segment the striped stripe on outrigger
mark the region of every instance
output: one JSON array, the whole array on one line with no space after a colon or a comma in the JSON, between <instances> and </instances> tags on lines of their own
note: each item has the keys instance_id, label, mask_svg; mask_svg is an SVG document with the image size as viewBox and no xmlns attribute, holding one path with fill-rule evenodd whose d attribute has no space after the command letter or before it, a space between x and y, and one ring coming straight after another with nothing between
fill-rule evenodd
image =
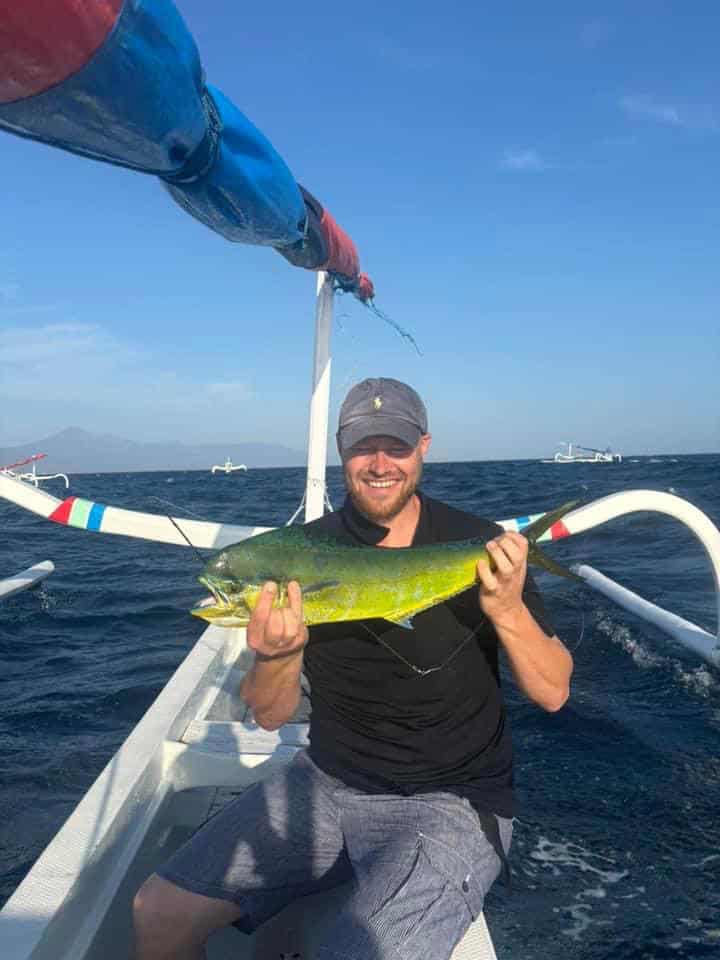
<instances>
[{"instance_id":1,"label":"striped stripe on outrigger","mask_svg":"<svg viewBox=\"0 0 720 960\"><path fill-rule=\"evenodd\" d=\"M102 531L103 520L108 506L81 498L72 496L62 501L48 517L52 521L61 524L91 531ZM506 530L522 533L525 528L546 514L539 513L531 515L499 521L500 525ZM538 542L555 540L570 536L572 533L560 519L547 531L538 538ZM108 532L123 533L133 536L148 536L133 529L114 529ZM134 514L137 518L153 522L167 517L154 515ZM238 527L237 532L241 537L251 535Z\"/></svg>"},{"instance_id":2,"label":"striped stripe on outrigger","mask_svg":"<svg viewBox=\"0 0 720 960\"><path fill-rule=\"evenodd\" d=\"M107 506L77 497L68 497L51 513L48 519L58 523L86 530L100 531L103 517Z\"/></svg>"},{"instance_id":3,"label":"striped stripe on outrigger","mask_svg":"<svg viewBox=\"0 0 720 960\"><path fill-rule=\"evenodd\" d=\"M532 515L506 520L499 522L507 531L521 532L528 526L546 514L539 513ZM551 526L549 530L544 533L538 538L538 542L555 540L570 536L571 532L561 519Z\"/></svg>"}]
</instances>

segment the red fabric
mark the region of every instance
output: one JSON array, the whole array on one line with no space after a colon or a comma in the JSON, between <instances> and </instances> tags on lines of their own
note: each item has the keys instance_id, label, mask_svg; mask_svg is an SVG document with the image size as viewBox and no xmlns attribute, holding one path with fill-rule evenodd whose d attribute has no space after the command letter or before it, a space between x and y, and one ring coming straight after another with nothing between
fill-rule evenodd
<instances>
[{"instance_id":1,"label":"red fabric","mask_svg":"<svg viewBox=\"0 0 720 960\"><path fill-rule=\"evenodd\" d=\"M551 526L550 531L553 540L565 537L570 536L570 532L562 521L561 519Z\"/></svg>"},{"instance_id":2,"label":"red fabric","mask_svg":"<svg viewBox=\"0 0 720 960\"><path fill-rule=\"evenodd\" d=\"M323 209L321 224L328 250L328 259L318 269L334 272L350 278L357 278L359 271L359 260L356 248L352 240L337 224L327 210Z\"/></svg>"},{"instance_id":3,"label":"red fabric","mask_svg":"<svg viewBox=\"0 0 720 960\"><path fill-rule=\"evenodd\" d=\"M77 497L72 496L64 500L48 518L50 520L63 524L67 524L68 522L72 507Z\"/></svg>"},{"instance_id":4,"label":"red fabric","mask_svg":"<svg viewBox=\"0 0 720 960\"><path fill-rule=\"evenodd\" d=\"M45 458L48 455L41 453L30 456L11 464L0 466L0 470L11 470L16 467L22 466Z\"/></svg>"},{"instance_id":5,"label":"red fabric","mask_svg":"<svg viewBox=\"0 0 720 960\"><path fill-rule=\"evenodd\" d=\"M102 44L112 29L125 0L0 0L0 62L2 66L0 77L0 103L7 103L36 95L60 83L83 67Z\"/></svg>"},{"instance_id":6,"label":"red fabric","mask_svg":"<svg viewBox=\"0 0 720 960\"><path fill-rule=\"evenodd\" d=\"M364 273L360 273L358 278L357 285L355 292L357 297L364 302L374 298L374 286L368 275Z\"/></svg>"}]
</instances>

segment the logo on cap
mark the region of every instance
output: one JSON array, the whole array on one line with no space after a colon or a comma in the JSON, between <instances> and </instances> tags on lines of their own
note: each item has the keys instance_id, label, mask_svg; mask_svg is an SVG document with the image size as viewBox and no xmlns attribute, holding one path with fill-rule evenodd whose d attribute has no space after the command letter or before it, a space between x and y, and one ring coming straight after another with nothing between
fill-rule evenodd
<instances>
[{"instance_id":1,"label":"logo on cap","mask_svg":"<svg viewBox=\"0 0 720 960\"><path fill-rule=\"evenodd\" d=\"M373 400L373 406L375 410L380 410L383 403L383 399L379 396L375 396Z\"/></svg>"}]
</instances>

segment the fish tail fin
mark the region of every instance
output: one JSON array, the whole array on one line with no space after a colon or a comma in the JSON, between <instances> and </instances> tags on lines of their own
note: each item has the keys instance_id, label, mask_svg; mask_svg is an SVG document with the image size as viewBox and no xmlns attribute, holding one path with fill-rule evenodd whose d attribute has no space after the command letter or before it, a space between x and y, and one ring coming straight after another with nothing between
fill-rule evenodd
<instances>
[{"instance_id":1,"label":"fish tail fin","mask_svg":"<svg viewBox=\"0 0 720 960\"><path fill-rule=\"evenodd\" d=\"M581 501L575 500L564 504L555 510L546 513L521 531L529 542L528 561L533 564L540 567L553 574L584 583L583 578L546 556L536 545L538 539L565 515L579 505Z\"/></svg>"},{"instance_id":2,"label":"fish tail fin","mask_svg":"<svg viewBox=\"0 0 720 960\"><path fill-rule=\"evenodd\" d=\"M584 579L567 568L559 564L552 560L538 548L531 546L528 553L528 562L540 567L555 575L576 581L584 583Z\"/></svg>"}]
</instances>

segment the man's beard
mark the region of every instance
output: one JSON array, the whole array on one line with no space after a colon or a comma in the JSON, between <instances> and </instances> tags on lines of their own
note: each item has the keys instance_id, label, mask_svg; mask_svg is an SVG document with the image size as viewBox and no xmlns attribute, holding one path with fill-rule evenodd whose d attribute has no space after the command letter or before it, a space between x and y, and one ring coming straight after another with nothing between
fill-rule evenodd
<instances>
[{"instance_id":1,"label":"man's beard","mask_svg":"<svg viewBox=\"0 0 720 960\"><path fill-rule=\"evenodd\" d=\"M355 506L369 520L382 524L392 519L402 511L415 494L421 475L421 466L414 478L406 477L393 497L383 502L379 502L364 495L362 482L356 486L350 482L346 474L346 485Z\"/></svg>"}]
</instances>

